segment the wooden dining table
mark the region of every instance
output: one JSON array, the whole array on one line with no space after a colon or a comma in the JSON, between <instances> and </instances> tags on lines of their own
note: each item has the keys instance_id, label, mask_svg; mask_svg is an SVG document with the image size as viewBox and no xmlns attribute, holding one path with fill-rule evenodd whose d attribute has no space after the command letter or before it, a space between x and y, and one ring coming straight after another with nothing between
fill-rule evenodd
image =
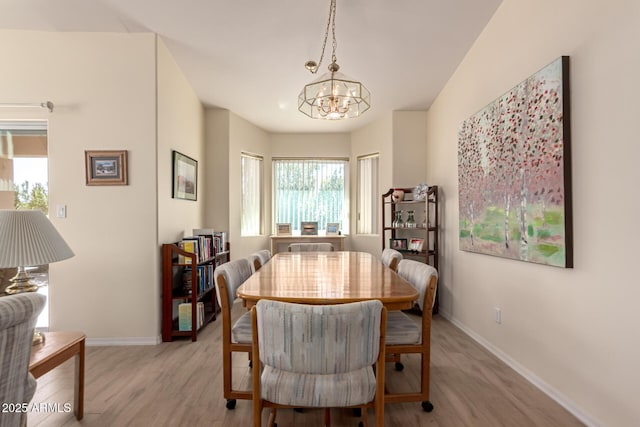
<instances>
[{"instance_id":1,"label":"wooden dining table","mask_svg":"<svg viewBox=\"0 0 640 427\"><path fill-rule=\"evenodd\" d=\"M237 296L244 300L245 307L251 307L263 298L287 302L310 304L337 304L375 299L380 300L388 310L397 310L410 309L419 295L415 288L371 254L364 252L340 251L338 252L304 252L294 253L284 252L276 254L237 289Z\"/></svg>"}]
</instances>

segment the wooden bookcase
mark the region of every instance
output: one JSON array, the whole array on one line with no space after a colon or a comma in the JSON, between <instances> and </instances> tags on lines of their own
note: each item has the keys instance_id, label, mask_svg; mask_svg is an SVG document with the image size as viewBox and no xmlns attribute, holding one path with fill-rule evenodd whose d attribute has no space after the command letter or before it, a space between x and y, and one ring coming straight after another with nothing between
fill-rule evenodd
<instances>
[{"instance_id":1,"label":"wooden bookcase","mask_svg":"<svg viewBox=\"0 0 640 427\"><path fill-rule=\"evenodd\" d=\"M390 189L382 195L382 249L391 247L390 241L395 239L406 240L407 244L414 238L423 239L422 249L418 251L410 251L408 245L406 249L393 248L400 251L405 259L411 259L426 263L438 270L439 266L439 225L438 186L430 186L425 198L421 200L413 200L413 188L399 188L405 193L402 201L393 201L392 195L395 188ZM396 212L403 210L403 220L405 224L396 227L393 223ZM414 211L415 226L408 227L406 223L408 210ZM433 313L437 314L437 294Z\"/></svg>"},{"instance_id":2,"label":"wooden bookcase","mask_svg":"<svg viewBox=\"0 0 640 427\"><path fill-rule=\"evenodd\" d=\"M190 337L193 342L197 341L197 332L210 321L215 320L218 310L215 287L213 280L213 272L217 266L230 261L230 243L226 242L224 251L214 253L213 257L198 262L196 254L184 251L179 248L177 243L162 244L162 342L170 342L175 337ZM185 331L179 330L178 317L178 303L191 303L191 330ZM211 278L209 286L200 289L198 274L198 267L206 267L210 265ZM192 326L198 324L198 302L202 302L204 306L204 314L200 328ZM190 275L190 290L186 290L184 284L189 278L184 275ZM185 258L185 262L179 263L180 255Z\"/></svg>"}]
</instances>

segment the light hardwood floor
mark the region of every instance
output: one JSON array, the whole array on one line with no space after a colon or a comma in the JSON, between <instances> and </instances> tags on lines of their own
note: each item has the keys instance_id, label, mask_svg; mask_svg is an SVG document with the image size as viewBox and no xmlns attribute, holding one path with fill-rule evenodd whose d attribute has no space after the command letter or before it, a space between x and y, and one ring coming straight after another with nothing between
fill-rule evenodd
<instances>
[{"instance_id":1,"label":"light hardwood floor","mask_svg":"<svg viewBox=\"0 0 640 427\"><path fill-rule=\"evenodd\" d=\"M238 400L236 410L227 410L222 395L222 369L220 359L220 318L201 331L196 343L184 340L152 346L108 347L88 347L86 353L85 416L79 423L72 413L29 413L27 426L211 426L251 426L251 401ZM467 426L471 427L520 426L582 426L577 419L445 319L435 315L432 329L431 400L435 408L431 413L423 412L419 403L391 404L385 406L385 426ZM62 404L73 401L73 362L69 361L39 379L33 403ZM393 390L417 386L418 359L404 356L405 371L395 372L392 364L387 364L387 384ZM301 413L290 410L279 410L277 420L279 426L322 426L321 410L306 410ZM234 384L250 383L250 372L245 354L237 354ZM332 426L357 426L359 421L350 410L333 409ZM266 409L263 414L263 426L269 413ZM373 412L369 412L369 421L374 422Z\"/></svg>"}]
</instances>

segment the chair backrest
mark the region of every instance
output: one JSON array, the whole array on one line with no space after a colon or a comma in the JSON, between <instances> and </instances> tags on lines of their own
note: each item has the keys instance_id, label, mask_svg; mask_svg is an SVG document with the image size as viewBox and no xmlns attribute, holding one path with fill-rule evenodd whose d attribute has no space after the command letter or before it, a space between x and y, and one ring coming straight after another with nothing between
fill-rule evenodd
<instances>
[{"instance_id":1,"label":"chair backrest","mask_svg":"<svg viewBox=\"0 0 640 427\"><path fill-rule=\"evenodd\" d=\"M29 403L35 391L35 380L30 375L28 369L32 345L33 334L38 315L44 307L46 298L42 295L37 293L25 293L15 295L0 297L0 402L16 404ZM0 417L0 426L15 426L21 424L22 414L18 411L3 413Z\"/></svg>"},{"instance_id":2,"label":"chair backrest","mask_svg":"<svg viewBox=\"0 0 640 427\"><path fill-rule=\"evenodd\" d=\"M419 293L418 304L420 309L424 311L426 306L427 310L432 310L435 302L435 297L437 289L438 274L435 268L427 264L412 260L403 259L399 262L397 273L411 284Z\"/></svg>"},{"instance_id":3,"label":"chair backrest","mask_svg":"<svg viewBox=\"0 0 640 427\"><path fill-rule=\"evenodd\" d=\"M288 248L289 252L325 252L330 251L330 252L334 251L334 246L330 243L291 243Z\"/></svg>"},{"instance_id":4,"label":"chair backrest","mask_svg":"<svg viewBox=\"0 0 640 427\"><path fill-rule=\"evenodd\" d=\"M378 357L380 350L381 317L383 309L382 302L375 300L335 305L311 305L288 303L269 300L260 300L256 306L259 356L261 362L273 368L291 372L310 374L336 374L354 371L374 364Z\"/></svg>"},{"instance_id":5,"label":"chair backrest","mask_svg":"<svg viewBox=\"0 0 640 427\"><path fill-rule=\"evenodd\" d=\"M396 272L398 264L403 258L402 254L398 251L390 248L385 248L382 253L381 258L382 263L390 268Z\"/></svg>"},{"instance_id":6,"label":"chair backrest","mask_svg":"<svg viewBox=\"0 0 640 427\"><path fill-rule=\"evenodd\" d=\"M253 273L258 270L267 262L271 259L271 252L266 249L255 252L248 257Z\"/></svg>"},{"instance_id":7,"label":"chair backrest","mask_svg":"<svg viewBox=\"0 0 640 427\"><path fill-rule=\"evenodd\" d=\"M214 273L214 281L216 288L216 294L218 303L223 310L232 306L234 301L237 297L236 292L239 286L243 284L252 274L251 268L248 259L243 258L225 263L215 268ZM221 292L222 287L224 287L224 296ZM227 297L225 301L223 296Z\"/></svg>"}]
</instances>

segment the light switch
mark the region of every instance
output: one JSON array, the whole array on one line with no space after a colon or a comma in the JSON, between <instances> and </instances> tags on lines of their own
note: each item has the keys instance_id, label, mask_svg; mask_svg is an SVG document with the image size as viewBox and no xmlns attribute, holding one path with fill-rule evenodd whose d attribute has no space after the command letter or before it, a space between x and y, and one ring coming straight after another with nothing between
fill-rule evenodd
<instances>
[{"instance_id":1,"label":"light switch","mask_svg":"<svg viewBox=\"0 0 640 427\"><path fill-rule=\"evenodd\" d=\"M56 217L59 218L66 218L66 205L57 205L56 208Z\"/></svg>"}]
</instances>

